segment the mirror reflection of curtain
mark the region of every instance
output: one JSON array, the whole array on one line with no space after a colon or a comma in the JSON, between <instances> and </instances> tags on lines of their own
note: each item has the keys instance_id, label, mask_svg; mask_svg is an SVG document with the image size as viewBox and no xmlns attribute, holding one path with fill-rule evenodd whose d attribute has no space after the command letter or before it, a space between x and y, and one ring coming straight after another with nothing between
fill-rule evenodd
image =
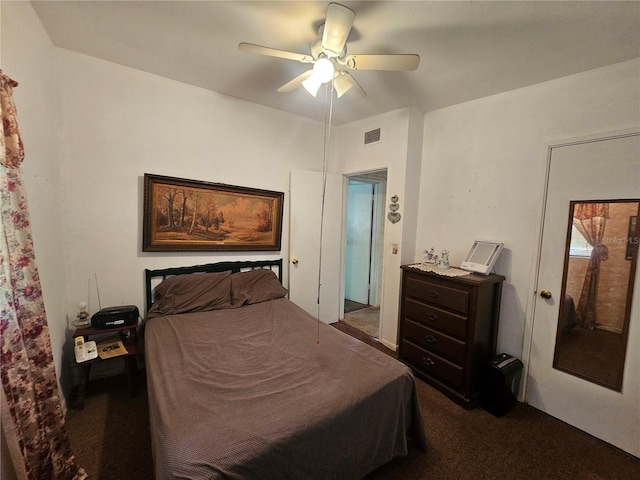
<instances>
[{"instance_id":1,"label":"mirror reflection of curtain","mask_svg":"<svg viewBox=\"0 0 640 480\"><path fill-rule=\"evenodd\" d=\"M576 319L578 324L592 331L597 323L597 295L600 267L600 262L608 260L608 249L603 243L606 220L609 216L609 203L579 203L574 205L573 224L593 248L587 269L576 312Z\"/></svg>"}]
</instances>

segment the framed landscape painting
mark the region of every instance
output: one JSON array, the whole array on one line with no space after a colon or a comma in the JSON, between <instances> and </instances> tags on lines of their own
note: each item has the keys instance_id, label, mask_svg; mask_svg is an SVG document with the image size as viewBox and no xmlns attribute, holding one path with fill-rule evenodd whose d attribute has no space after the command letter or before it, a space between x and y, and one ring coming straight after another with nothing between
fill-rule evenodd
<instances>
[{"instance_id":1,"label":"framed landscape painting","mask_svg":"<svg viewBox=\"0 0 640 480\"><path fill-rule=\"evenodd\" d=\"M282 218L284 193L250 188L149 174L144 174L143 252L162 251L276 251L281 249Z\"/></svg>"}]
</instances>

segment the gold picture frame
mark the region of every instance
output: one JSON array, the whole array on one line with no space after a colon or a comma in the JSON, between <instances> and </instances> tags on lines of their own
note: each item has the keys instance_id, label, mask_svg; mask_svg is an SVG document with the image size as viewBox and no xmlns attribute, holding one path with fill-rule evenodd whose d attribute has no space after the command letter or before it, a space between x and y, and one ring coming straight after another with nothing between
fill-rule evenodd
<instances>
[{"instance_id":1,"label":"gold picture frame","mask_svg":"<svg viewBox=\"0 0 640 480\"><path fill-rule=\"evenodd\" d=\"M281 241L284 193L280 192L150 174L144 174L143 252L230 251L277 251L281 249Z\"/></svg>"}]
</instances>

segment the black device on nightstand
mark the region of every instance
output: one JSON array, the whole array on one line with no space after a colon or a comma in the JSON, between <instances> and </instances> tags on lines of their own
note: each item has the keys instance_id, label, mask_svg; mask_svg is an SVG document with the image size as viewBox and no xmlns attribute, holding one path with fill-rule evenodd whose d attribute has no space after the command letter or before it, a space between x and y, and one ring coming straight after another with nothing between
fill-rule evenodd
<instances>
[{"instance_id":1,"label":"black device on nightstand","mask_svg":"<svg viewBox=\"0 0 640 480\"><path fill-rule=\"evenodd\" d=\"M101 329L112 328L137 324L139 317L139 311L137 307L133 305L125 305L121 306L109 307L100 310L91 317L91 327Z\"/></svg>"}]
</instances>

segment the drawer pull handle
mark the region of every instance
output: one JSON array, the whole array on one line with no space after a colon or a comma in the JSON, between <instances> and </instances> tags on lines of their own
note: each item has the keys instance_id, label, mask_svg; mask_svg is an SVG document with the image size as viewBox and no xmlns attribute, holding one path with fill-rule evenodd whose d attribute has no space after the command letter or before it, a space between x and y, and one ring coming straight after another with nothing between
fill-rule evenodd
<instances>
[{"instance_id":1,"label":"drawer pull handle","mask_svg":"<svg viewBox=\"0 0 640 480\"><path fill-rule=\"evenodd\" d=\"M426 319L429 321L434 321L438 319L438 316L436 314L432 313L428 313L426 316Z\"/></svg>"},{"instance_id":2,"label":"drawer pull handle","mask_svg":"<svg viewBox=\"0 0 640 480\"><path fill-rule=\"evenodd\" d=\"M429 343L434 343L436 342L436 338L434 336L430 335L426 335L425 340Z\"/></svg>"},{"instance_id":3,"label":"drawer pull handle","mask_svg":"<svg viewBox=\"0 0 640 480\"><path fill-rule=\"evenodd\" d=\"M428 296L432 298L437 298L439 295L438 291L433 289L431 289L427 291Z\"/></svg>"},{"instance_id":4,"label":"drawer pull handle","mask_svg":"<svg viewBox=\"0 0 640 480\"><path fill-rule=\"evenodd\" d=\"M423 363L428 366L433 366L435 363L431 358L427 357L423 357Z\"/></svg>"}]
</instances>

